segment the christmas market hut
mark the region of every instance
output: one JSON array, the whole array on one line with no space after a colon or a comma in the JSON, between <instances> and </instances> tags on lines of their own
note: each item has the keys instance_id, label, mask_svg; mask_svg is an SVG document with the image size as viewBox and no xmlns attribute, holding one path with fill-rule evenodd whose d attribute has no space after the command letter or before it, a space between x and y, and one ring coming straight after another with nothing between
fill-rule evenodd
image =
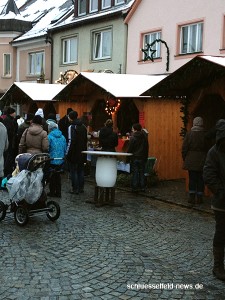
<instances>
[{"instance_id":1,"label":"christmas market hut","mask_svg":"<svg viewBox=\"0 0 225 300\"><path fill-rule=\"evenodd\" d=\"M54 99L55 95L59 93L65 86L58 84L47 84L28 82L14 82L11 86L0 99L1 107L12 105L19 104L19 113L22 117L27 113L35 113L38 108L42 108L46 117L50 113L58 113L58 103Z\"/></svg>"},{"instance_id":2,"label":"christmas market hut","mask_svg":"<svg viewBox=\"0 0 225 300\"><path fill-rule=\"evenodd\" d=\"M107 119L112 118L114 122L114 128L118 133L121 138L119 141L119 150L124 147L125 141L131 132L131 128L134 123L140 122L145 128L145 120L147 117L144 110L145 102L149 98L144 96L140 96L146 89L154 85L164 78L164 75L155 76L147 75L119 74L109 73L82 72L65 86L65 87L55 98L61 102L59 106L61 110L59 114L65 114L68 104L68 100L72 103L74 108L80 117L86 118L88 129L91 132L97 132L104 124Z\"/></svg>"},{"instance_id":3,"label":"christmas market hut","mask_svg":"<svg viewBox=\"0 0 225 300\"><path fill-rule=\"evenodd\" d=\"M150 147L151 155L161 158L158 170L160 178L171 179L177 179L187 176L182 168L183 164L181 156L181 150L183 139L185 132L191 128L193 119L197 116L201 116L204 121L204 126L207 131L214 127L217 120L225 117L225 57L205 56L197 56L155 85L151 87L142 94L144 96L150 96L149 100L145 104L145 112L148 116L145 122L146 127L150 130Z\"/></svg>"}]
</instances>

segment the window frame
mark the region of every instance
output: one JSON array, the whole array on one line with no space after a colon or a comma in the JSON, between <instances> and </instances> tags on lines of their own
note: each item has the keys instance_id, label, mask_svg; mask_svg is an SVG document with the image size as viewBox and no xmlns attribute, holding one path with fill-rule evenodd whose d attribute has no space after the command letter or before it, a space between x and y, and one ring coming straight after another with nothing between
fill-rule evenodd
<instances>
[{"instance_id":1,"label":"window frame","mask_svg":"<svg viewBox=\"0 0 225 300\"><path fill-rule=\"evenodd\" d=\"M112 58L112 48L113 34L111 26L110 28L103 29L99 30L96 30L92 32L92 61L107 60ZM104 34L106 33L109 32L110 34L109 39L110 37L110 41L109 50L110 54L108 55L104 55L104 43L103 45ZM97 51L100 51L100 55L99 56L97 55L96 54ZM98 45L99 42L100 42L99 46L99 50L97 49ZM98 41L97 40L100 35L100 41Z\"/></svg>"},{"instance_id":2,"label":"window frame","mask_svg":"<svg viewBox=\"0 0 225 300\"><path fill-rule=\"evenodd\" d=\"M120 5L125 3L125 0L115 0L115 5Z\"/></svg>"},{"instance_id":3,"label":"window frame","mask_svg":"<svg viewBox=\"0 0 225 300\"><path fill-rule=\"evenodd\" d=\"M3 76L6 77L11 77L12 75L12 66L11 57L12 57L11 53L3 53ZM5 58L9 57L9 66L7 66L7 59ZM9 72L7 72L7 69L9 69Z\"/></svg>"},{"instance_id":4,"label":"window frame","mask_svg":"<svg viewBox=\"0 0 225 300\"><path fill-rule=\"evenodd\" d=\"M104 5L104 1L108 1L106 0L102 0L101 6L102 4L102 9L106 9L111 7L111 0L108 0L110 4L108 5Z\"/></svg>"},{"instance_id":5,"label":"window frame","mask_svg":"<svg viewBox=\"0 0 225 300\"><path fill-rule=\"evenodd\" d=\"M83 16L87 14L87 0L78 0L77 12L78 16ZM84 1L85 5L84 3L85 7L85 11L84 12L80 12L81 7L80 3L81 5L81 1Z\"/></svg>"},{"instance_id":6,"label":"window frame","mask_svg":"<svg viewBox=\"0 0 225 300\"><path fill-rule=\"evenodd\" d=\"M62 38L62 53L61 60L63 65L70 64L78 63L78 37L77 35L75 36ZM74 59L71 58L71 48L72 46L70 42L74 40L75 42L76 51ZM69 59L65 60L65 47L67 48L66 50L67 54L66 54L68 58Z\"/></svg>"},{"instance_id":7,"label":"window frame","mask_svg":"<svg viewBox=\"0 0 225 300\"><path fill-rule=\"evenodd\" d=\"M179 26L179 53L180 55L191 54L202 52L203 52L203 39L204 23L203 21L199 21L194 23L184 24ZM191 42L191 38L193 35L194 26L196 26L197 24L196 31L194 38L195 39L194 43L195 45L192 44ZM185 28L187 28L186 48L186 52L185 49L185 45L184 47L185 42L184 31ZM194 46L194 50L193 48L192 52L190 48L192 47Z\"/></svg>"},{"instance_id":8,"label":"window frame","mask_svg":"<svg viewBox=\"0 0 225 300\"><path fill-rule=\"evenodd\" d=\"M147 32L142 34L142 45L143 49L145 49L147 42L146 44L145 37L150 36L148 37L153 37L151 36L156 35L156 38L150 38L150 43L148 40L148 44L151 44L154 40L159 39L161 39L162 33L162 31L160 30L154 30L156 31ZM152 56L155 59L161 58L161 43L158 43L158 42L154 44L152 49L157 51L152 55ZM149 50L148 55L149 56L150 56L151 58L151 54ZM144 54L143 52L142 59L144 59Z\"/></svg>"},{"instance_id":9,"label":"window frame","mask_svg":"<svg viewBox=\"0 0 225 300\"><path fill-rule=\"evenodd\" d=\"M44 71L45 67L45 53L42 49L42 51L30 52L28 54L28 72L29 76L37 76L41 75L42 69L42 67ZM39 69L36 67L40 64L37 64L38 55L40 55L40 53L42 57L42 61L40 65L40 72L36 69ZM32 69L34 69L34 72L32 72ZM34 58L34 61L31 59Z\"/></svg>"},{"instance_id":10,"label":"window frame","mask_svg":"<svg viewBox=\"0 0 225 300\"><path fill-rule=\"evenodd\" d=\"M98 0L89 0L89 12L92 13L97 12L98 11ZM92 4L93 4L97 5L97 8L91 9Z\"/></svg>"}]
</instances>

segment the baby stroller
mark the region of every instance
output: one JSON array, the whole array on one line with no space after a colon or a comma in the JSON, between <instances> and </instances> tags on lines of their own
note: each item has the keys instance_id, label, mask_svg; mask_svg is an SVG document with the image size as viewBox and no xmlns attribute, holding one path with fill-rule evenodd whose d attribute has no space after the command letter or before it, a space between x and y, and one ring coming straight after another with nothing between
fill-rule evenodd
<instances>
[{"instance_id":1,"label":"baby stroller","mask_svg":"<svg viewBox=\"0 0 225 300\"><path fill-rule=\"evenodd\" d=\"M30 217L37 214L46 214L51 221L54 221L58 219L60 215L60 207L58 203L52 200L48 201L44 188L47 182L48 167L52 159L50 157L47 153L36 154L32 155L28 153L17 155L16 159L17 169L13 172L17 174L9 179L6 185L9 195L9 203L0 202L0 221L4 220L7 213L13 213L16 224L20 226L26 225Z\"/></svg>"}]
</instances>

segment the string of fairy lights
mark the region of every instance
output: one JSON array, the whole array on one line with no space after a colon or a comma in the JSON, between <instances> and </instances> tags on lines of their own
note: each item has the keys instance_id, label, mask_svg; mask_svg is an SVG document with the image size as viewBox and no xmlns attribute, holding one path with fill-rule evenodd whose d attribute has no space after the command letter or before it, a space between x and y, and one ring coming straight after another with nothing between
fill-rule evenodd
<instances>
[{"instance_id":1,"label":"string of fairy lights","mask_svg":"<svg viewBox=\"0 0 225 300\"><path fill-rule=\"evenodd\" d=\"M106 100L106 104L105 111L110 115L111 115L116 112L119 108L121 103L120 104L120 99L112 98Z\"/></svg>"}]
</instances>

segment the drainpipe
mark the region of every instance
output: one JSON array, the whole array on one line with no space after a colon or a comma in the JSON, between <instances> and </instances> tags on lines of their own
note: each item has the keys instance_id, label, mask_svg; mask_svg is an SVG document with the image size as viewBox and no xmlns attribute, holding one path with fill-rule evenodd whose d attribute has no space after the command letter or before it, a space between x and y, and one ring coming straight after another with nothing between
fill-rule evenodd
<instances>
[{"instance_id":1,"label":"drainpipe","mask_svg":"<svg viewBox=\"0 0 225 300\"><path fill-rule=\"evenodd\" d=\"M20 64L20 50L18 50L17 46L16 49L16 58L17 56L16 61L16 82L20 82L19 81L20 77L19 79ZM21 114L21 107L18 103L16 106L16 114L19 115Z\"/></svg>"},{"instance_id":2,"label":"drainpipe","mask_svg":"<svg viewBox=\"0 0 225 300\"><path fill-rule=\"evenodd\" d=\"M50 77L50 83L52 83L53 79L53 40L51 36L50 35L46 35L45 43L47 44L48 42L51 46L51 64L50 69L51 67L50 75L51 79Z\"/></svg>"},{"instance_id":3,"label":"drainpipe","mask_svg":"<svg viewBox=\"0 0 225 300\"><path fill-rule=\"evenodd\" d=\"M50 72L51 76L51 80L50 83L53 83L53 41L51 37L51 44L50 42L51 46L51 74Z\"/></svg>"}]
</instances>

